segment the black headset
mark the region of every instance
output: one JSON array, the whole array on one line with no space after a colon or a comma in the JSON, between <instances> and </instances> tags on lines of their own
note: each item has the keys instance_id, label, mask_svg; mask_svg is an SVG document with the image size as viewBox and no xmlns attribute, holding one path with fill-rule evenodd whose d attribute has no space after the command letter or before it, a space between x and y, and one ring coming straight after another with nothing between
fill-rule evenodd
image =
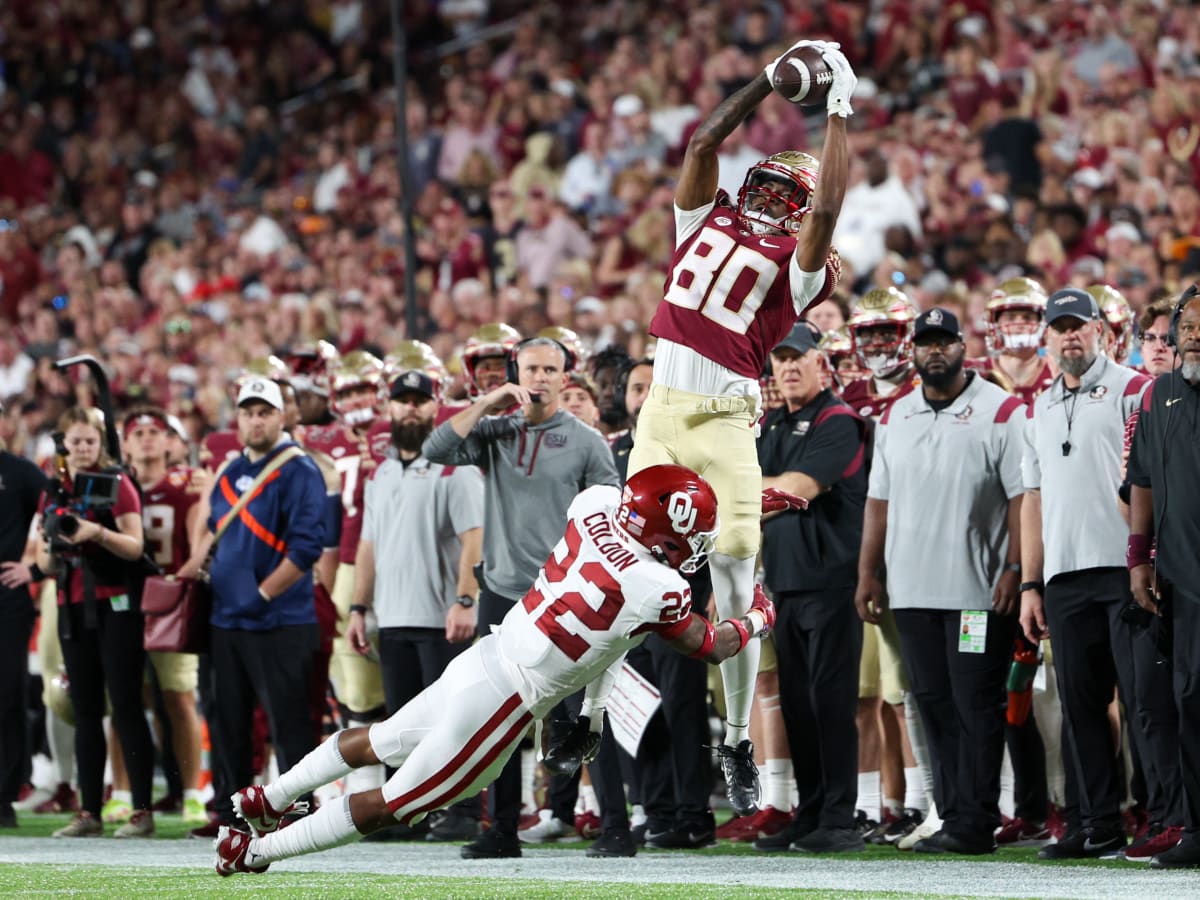
<instances>
[{"instance_id":1,"label":"black headset","mask_svg":"<svg viewBox=\"0 0 1200 900\"><path fill-rule=\"evenodd\" d=\"M564 374L572 372L575 368L577 360L575 354L565 345L559 341L548 337L535 336L521 341L514 345L506 359L506 371L507 379L510 383L519 384L519 377L518 354L525 348L535 342L548 342L558 347L562 352L564 359Z\"/></svg>"},{"instance_id":2,"label":"black headset","mask_svg":"<svg viewBox=\"0 0 1200 900\"><path fill-rule=\"evenodd\" d=\"M1178 348L1178 328L1182 313L1187 304L1198 295L1200 295L1200 285L1193 283L1180 296L1171 314L1166 344L1173 349Z\"/></svg>"}]
</instances>

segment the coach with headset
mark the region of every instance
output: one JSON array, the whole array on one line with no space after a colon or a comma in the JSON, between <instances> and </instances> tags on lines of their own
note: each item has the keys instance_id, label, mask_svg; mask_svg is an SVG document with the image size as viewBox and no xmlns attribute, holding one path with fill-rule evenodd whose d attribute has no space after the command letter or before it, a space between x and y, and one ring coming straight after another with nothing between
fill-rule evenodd
<instances>
[{"instance_id":1,"label":"coach with headset","mask_svg":"<svg viewBox=\"0 0 1200 900\"><path fill-rule=\"evenodd\" d=\"M435 429L422 447L423 455L433 463L479 466L485 477L485 502L482 573L477 626L479 636L486 635L530 588L566 526L568 505L581 490L599 484L616 486L618 481L608 444L600 434L560 407L559 396L574 361L566 347L551 338L537 337L516 344L509 357L509 382L491 391ZM493 824L478 840L462 848L464 859L521 856L517 827L520 811L520 756L514 755L488 792Z\"/></svg>"},{"instance_id":2,"label":"coach with headset","mask_svg":"<svg viewBox=\"0 0 1200 900\"><path fill-rule=\"evenodd\" d=\"M1180 843L1152 858L1154 868L1200 868L1200 557L1200 493L1196 492L1200 467L1200 295L1195 284L1183 294L1172 316L1168 342L1182 358L1182 367L1159 376L1144 396L1128 462L1128 479L1132 485L1130 531L1127 555L1131 592L1140 605L1159 617L1153 627L1173 630L1174 696L1178 711L1180 776L1183 788L1183 829Z\"/></svg>"}]
</instances>

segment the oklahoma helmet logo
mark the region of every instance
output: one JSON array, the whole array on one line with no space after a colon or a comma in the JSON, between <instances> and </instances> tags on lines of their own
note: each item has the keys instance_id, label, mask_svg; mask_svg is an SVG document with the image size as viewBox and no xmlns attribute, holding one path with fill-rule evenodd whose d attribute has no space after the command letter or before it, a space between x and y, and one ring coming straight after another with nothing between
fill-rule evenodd
<instances>
[{"instance_id":1,"label":"oklahoma helmet logo","mask_svg":"<svg viewBox=\"0 0 1200 900\"><path fill-rule=\"evenodd\" d=\"M694 527L697 516L697 512L690 497L686 492L678 491L671 494L667 508L667 514L675 531L680 534L689 534Z\"/></svg>"}]
</instances>

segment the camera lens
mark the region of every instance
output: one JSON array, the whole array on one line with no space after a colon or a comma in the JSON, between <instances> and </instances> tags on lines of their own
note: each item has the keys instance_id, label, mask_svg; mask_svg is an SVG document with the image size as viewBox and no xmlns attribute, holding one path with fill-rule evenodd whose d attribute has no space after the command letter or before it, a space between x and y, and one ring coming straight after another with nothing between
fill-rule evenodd
<instances>
[{"instance_id":1,"label":"camera lens","mask_svg":"<svg viewBox=\"0 0 1200 900\"><path fill-rule=\"evenodd\" d=\"M63 514L58 517L58 531L65 537L73 537L78 532L80 524L79 520L76 516L68 514Z\"/></svg>"}]
</instances>

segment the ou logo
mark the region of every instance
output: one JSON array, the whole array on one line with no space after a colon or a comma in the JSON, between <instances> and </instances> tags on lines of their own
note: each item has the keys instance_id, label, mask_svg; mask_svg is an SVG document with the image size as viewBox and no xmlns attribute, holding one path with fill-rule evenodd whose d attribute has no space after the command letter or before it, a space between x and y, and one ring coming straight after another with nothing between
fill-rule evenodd
<instances>
[{"instance_id":1,"label":"ou logo","mask_svg":"<svg viewBox=\"0 0 1200 900\"><path fill-rule=\"evenodd\" d=\"M695 524L697 516L697 511L694 506L691 497L686 493L678 491L670 495L667 507L667 514L675 531L680 534L686 535L691 532Z\"/></svg>"}]
</instances>

